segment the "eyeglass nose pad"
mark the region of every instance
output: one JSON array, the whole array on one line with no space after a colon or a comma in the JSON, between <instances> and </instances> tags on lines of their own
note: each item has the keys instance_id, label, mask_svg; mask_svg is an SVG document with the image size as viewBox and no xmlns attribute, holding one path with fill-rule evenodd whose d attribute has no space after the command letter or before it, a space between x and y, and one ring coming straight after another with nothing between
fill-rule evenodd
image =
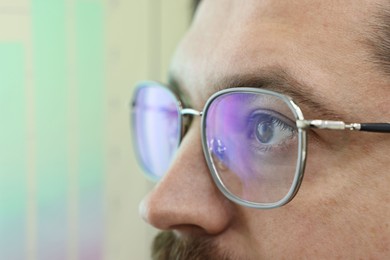
<instances>
[{"instance_id":1,"label":"eyeglass nose pad","mask_svg":"<svg viewBox=\"0 0 390 260\"><path fill-rule=\"evenodd\" d=\"M210 154L212 155L214 163L217 168L222 171L227 170L228 168L229 159L227 155L227 149L222 140L216 138L212 138L210 142Z\"/></svg>"}]
</instances>

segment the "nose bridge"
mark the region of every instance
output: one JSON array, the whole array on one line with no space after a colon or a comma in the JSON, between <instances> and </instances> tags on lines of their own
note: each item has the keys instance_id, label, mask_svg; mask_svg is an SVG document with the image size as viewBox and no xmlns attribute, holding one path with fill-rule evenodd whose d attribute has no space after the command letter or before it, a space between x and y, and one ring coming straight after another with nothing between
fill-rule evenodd
<instances>
[{"instance_id":1,"label":"nose bridge","mask_svg":"<svg viewBox=\"0 0 390 260\"><path fill-rule=\"evenodd\" d=\"M201 117L203 113L203 112L190 108L183 108L180 112L180 113L182 117L182 128L181 139L186 134L190 127L192 123L192 120L194 116L198 116Z\"/></svg>"},{"instance_id":2,"label":"nose bridge","mask_svg":"<svg viewBox=\"0 0 390 260\"><path fill-rule=\"evenodd\" d=\"M146 221L158 229L167 230L174 230L184 234L198 233L203 234L217 234L223 231L230 222L230 205L225 197L219 191L215 185L209 173L209 170L203 156L203 153L199 138L199 128L195 127L192 131L187 134L187 138L182 142L173 162L161 180L143 201L140 206L140 213ZM197 111L196 116L201 114Z\"/></svg>"}]
</instances>

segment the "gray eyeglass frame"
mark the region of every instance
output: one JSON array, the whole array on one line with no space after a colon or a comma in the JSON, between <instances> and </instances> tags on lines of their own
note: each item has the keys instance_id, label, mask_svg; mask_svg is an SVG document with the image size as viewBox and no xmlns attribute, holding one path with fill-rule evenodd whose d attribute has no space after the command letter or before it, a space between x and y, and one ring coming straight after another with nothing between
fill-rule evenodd
<instances>
[{"instance_id":1,"label":"gray eyeglass frame","mask_svg":"<svg viewBox=\"0 0 390 260\"><path fill-rule=\"evenodd\" d=\"M202 144L204 154L213 179L222 193L230 200L240 205L247 207L259 209L272 209L286 204L293 199L298 191L303 179L306 162L307 148L307 137L306 128L297 127L298 133L298 156L293 180L290 189L282 199L276 202L270 203L258 203L249 201L242 199L230 192L228 188L224 185L212 160L208 150L206 134L206 121L208 109L215 99L226 94L241 93L260 94L275 97L281 100L289 107L295 118L295 121L303 121L304 117L301 110L290 97L270 90L254 88L230 88L218 92L212 95L205 104L202 114L201 126Z\"/></svg>"},{"instance_id":2,"label":"gray eyeglass frame","mask_svg":"<svg viewBox=\"0 0 390 260\"><path fill-rule=\"evenodd\" d=\"M294 102L292 98L286 95L266 89L252 88L231 88L219 91L215 93L206 101L205 105L201 111L196 110L188 107L183 107L183 103L178 95L161 83L150 81L146 81L140 83L136 89L153 86L160 86L166 89L175 97L180 116L179 120L180 134L179 146L187 130L191 123L191 120L185 120L186 116L201 116L201 139L203 152L213 180L221 192L230 200L240 205L251 208L260 209L270 209L280 207L288 203L294 198L298 191L302 182L306 164L308 139L306 130L311 128L331 130L346 130L363 131L385 133L390 133L390 123L346 123L342 121L322 120L305 120L302 112L299 106ZM215 99L223 95L232 93L244 93L261 94L275 97L283 101L289 107L295 118L298 132L298 154L296 168L293 181L289 191L281 200L271 203L258 203L249 201L242 199L230 192L221 179L218 174L216 167L211 158L207 144L206 131L206 119L209 108Z\"/></svg>"}]
</instances>

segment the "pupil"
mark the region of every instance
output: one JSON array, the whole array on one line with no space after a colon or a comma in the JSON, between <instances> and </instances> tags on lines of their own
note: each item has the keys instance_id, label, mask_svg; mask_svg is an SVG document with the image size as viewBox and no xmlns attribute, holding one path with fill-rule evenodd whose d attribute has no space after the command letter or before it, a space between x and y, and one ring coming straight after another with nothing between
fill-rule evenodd
<instances>
[{"instance_id":1,"label":"pupil","mask_svg":"<svg viewBox=\"0 0 390 260\"><path fill-rule=\"evenodd\" d=\"M258 139L261 143L270 143L268 142L272 139L274 132L274 126L272 122L273 121L267 120L269 121L264 121L259 123L257 127L256 135Z\"/></svg>"}]
</instances>

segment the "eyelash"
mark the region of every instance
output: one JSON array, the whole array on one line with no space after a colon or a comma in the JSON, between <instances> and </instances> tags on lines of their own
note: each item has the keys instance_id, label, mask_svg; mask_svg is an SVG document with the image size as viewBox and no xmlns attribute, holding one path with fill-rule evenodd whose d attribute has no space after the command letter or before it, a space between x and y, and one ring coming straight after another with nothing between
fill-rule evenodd
<instances>
[{"instance_id":1,"label":"eyelash","mask_svg":"<svg viewBox=\"0 0 390 260\"><path fill-rule=\"evenodd\" d=\"M248 138L253 140L257 143L251 145L251 149L257 152L263 153L270 152L277 149L288 149L288 148L284 141L283 143L276 146L274 145L269 145L265 144L259 145L259 141L257 139L256 134L257 128L256 130L257 125L255 125L259 122L258 118L262 116L271 118L271 123L278 127L283 131L287 130L290 132L289 136L290 140L296 137L297 132L292 121L283 115L275 111L267 110L263 110L259 111L252 112L248 117L249 126Z\"/></svg>"}]
</instances>

